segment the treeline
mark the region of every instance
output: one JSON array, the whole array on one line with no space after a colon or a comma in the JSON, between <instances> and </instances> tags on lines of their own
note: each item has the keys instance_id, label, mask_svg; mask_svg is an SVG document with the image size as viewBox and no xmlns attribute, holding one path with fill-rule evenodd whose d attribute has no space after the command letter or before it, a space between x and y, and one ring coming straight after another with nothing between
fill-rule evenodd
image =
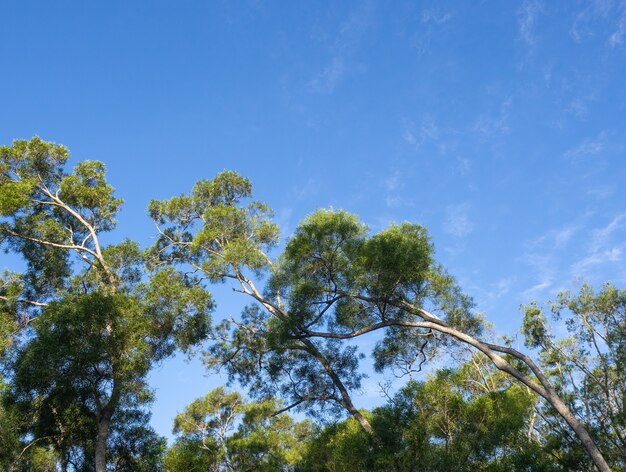
<instances>
[{"instance_id":1,"label":"treeline","mask_svg":"<svg viewBox=\"0 0 626 472\"><path fill-rule=\"evenodd\" d=\"M224 171L211 180L199 180L189 193L149 204L149 213L155 224L156 243L147 249L130 240L104 245L101 235L112 230L122 202L106 180L103 163L83 160L71 171L66 170L67 148L35 138L0 147L0 247L22 258L25 270L4 272L0 281L0 347L2 370L0 389L0 468L9 471L201 471L288 470L309 471L396 470L625 470L626 462L626 292L608 284L597 290L585 285L578 294L563 293L546 308L533 304L525 306L522 330L527 350L520 353L509 339L496 340L457 283L435 259L433 245L424 226L402 222L373 235L356 216L343 211L319 210L301 222L278 257L270 257L280 235L268 205L251 199L251 182L233 172ZM208 369L220 369L249 392L248 397L221 387L191 404L175 420L176 441L170 448L149 426L152 393L145 382L151 367L178 352L201 352ZM411 381L382 406L368 413L355 404L351 395L362 387L364 357L356 347L359 337L375 332L380 333L372 355L375 370L410 377L432 359L448 359L449 368L437 370L424 382ZM227 282L251 302L239 317L218 322L211 320L217 305L209 292L212 284ZM296 422L289 412L305 412L310 419Z\"/></svg>"}]
</instances>

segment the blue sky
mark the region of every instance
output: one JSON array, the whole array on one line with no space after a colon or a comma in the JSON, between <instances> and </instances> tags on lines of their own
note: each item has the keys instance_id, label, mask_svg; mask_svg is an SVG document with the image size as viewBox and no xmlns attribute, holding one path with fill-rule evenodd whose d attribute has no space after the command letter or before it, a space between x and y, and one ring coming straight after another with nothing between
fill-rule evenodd
<instances>
[{"instance_id":1,"label":"blue sky","mask_svg":"<svg viewBox=\"0 0 626 472\"><path fill-rule=\"evenodd\" d=\"M391 222L412 221L428 226L440 260L458 279L501 334L520 328L520 303L551 298L561 288L576 288L584 279L596 284L609 280L625 287L626 210L626 1L580 1L458 2L434 1L357 2L173 1L42 2L7 0L0 5L0 142L37 135L69 146L73 160L96 159L107 163L109 179L126 201L113 240L128 236L148 246L154 231L144 209L151 198L163 198L188 190L198 178L208 178L228 167L252 179L257 197L271 204L287 238L302 217L320 207L344 208L359 214L375 232ZM216 376L206 377L200 363L175 359L158 368L150 378L157 395L153 423L160 433L169 434L173 415L193 399L222 381ZM234 314L242 303L225 287L214 289L219 305L216 317ZM372 378L356 402L368 407L381 401Z\"/></svg>"}]
</instances>

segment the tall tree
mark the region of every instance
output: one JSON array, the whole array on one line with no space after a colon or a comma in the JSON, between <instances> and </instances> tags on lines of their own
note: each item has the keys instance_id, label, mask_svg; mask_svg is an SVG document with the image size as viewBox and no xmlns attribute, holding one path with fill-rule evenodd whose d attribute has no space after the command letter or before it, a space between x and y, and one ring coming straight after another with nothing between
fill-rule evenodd
<instances>
[{"instance_id":1,"label":"tall tree","mask_svg":"<svg viewBox=\"0 0 626 472\"><path fill-rule=\"evenodd\" d=\"M264 270L276 270L267 253L278 242L278 228L271 220L271 212L267 205L257 201L250 201L251 182L233 172L225 171L212 180L198 181L190 195L184 195L165 201L152 201L149 210L159 229L159 238L152 249L153 265L183 264L213 282L233 280L240 284L241 290L262 305L263 311L252 305L244 314L244 324L236 323L235 344L228 338L231 322L222 323L216 330L217 343L212 347L208 360L209 364L218 365L226 358L230 375L247 385L255 385L253 391L262 398L281 393L291 407L298 406L316 410L340 407L350 412L367 431L372 431L370 424L354 405L349 392L360 387L362 376L357 370L358 358L353 347L343 347L340 343L301 336L291 316L280 308L280 302L265 298L252 279L258 277L262 282Z\"/></svg>"},{"instance_id":2,"label":"tall tree","mask_svg":"<svg viewBox=\"0 0 626 472\"><path fill-rule=\"evenodd\" d=\"M538 350L541 365L560 395L593 432L610 462L616 467L626 468L626 291L617 288L611 284L606 284L597 292L589 284L584 284L578 293L562 292L546 309L535 303L526 306L523 329L527 346ZM569 459L572 465L581 464L586 461L572 440L569 430L551 408L541 410L543 422L539 424L551 439L556 454Z\"/></svg>"},{"instance_id":3,"label":"tall tree","mask_svg":"<svg viewBox=\"0 0 626 472\"><path fill-rule=\"evenodd\" d=\"M64 454L76 442L65 426L77 427L69 420L75 412L86 421L85 428L93 433L94 468L98 472L105 472L107 465L106 454L112 419L125 397L140 394L147 371L153 363L170 355L179 347L186 348L207 335L213 305L209 294L197 286L196 281L170 268L153 271L147 279L142 255L137 244L130 241L106 245L101 242L101 235L115 228L115 217L122 203L106 180L104 164L94 161L80 161L70 173L64 170L69 153L65 147L35 138L0 147L0 243L3 249L16 252L26 261L24 273L6 273L0 286L0 313L2 326L26 328L14 362L16 401L29 399L38 408L36 426L56 432L53 436Z\"/></svg>"},{"instance_id":4,"label":"tall tree","mask_svg":"<svg viewBox=\"0 0 626 472\"><path fill-rule=\"evenodd\" d=\"M607 472L610 468L584 424L572 411L545 374L530 357L507 345L499 345L481 340L481 319L473 313L471 300L463 295L453 279L434 261L433 249L425 228L407 223L393 226L375 235L370 235L365 225L354 216L342 211L322 210L313 214L300 225L275 264L271 262L268 251L276 242L277 230L268 207L257 202L243 203L252 195L250 182L231 172L225 172L210 181L199 181L190 194L150 204L150 212L159 227L160 237L152 253L159 262L185 262L213 281L234 280L239 284L239 290L252 298L263 309L263 315L234 323L235 327L216 353L226 363L230 373L244 383L268 384L265 379L277 382L276 390L291 396L293 404L333 402L348 410L368 432L373 429L350 399L350 390L359 386L359 375L349 348L339 343L382 329L386 336L377 349L378 363L383 368L391 361L416 359L425 356L428 349L451 342L468 345L484 354L498 368L545 399L558 413L578 437L599 470ZM311 373L313 364L325 375L327 388ZM258 272L269 268L271 276L265 289L261 288L265 280ZM288 384L278 378L278 372L289 380ZM288 360L286 368L280 359Z\"/></svg>"}]
</instances>

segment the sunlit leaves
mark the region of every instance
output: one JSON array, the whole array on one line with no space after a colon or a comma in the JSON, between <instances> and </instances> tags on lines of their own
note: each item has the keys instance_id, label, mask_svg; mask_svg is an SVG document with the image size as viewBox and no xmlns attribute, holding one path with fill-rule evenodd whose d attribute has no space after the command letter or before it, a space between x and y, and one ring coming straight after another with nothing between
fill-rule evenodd
<instances>
[{"instance_id":1,"label":"sunlit leaves","mask_svg":"<svg viewBox=\"0 0 626 472\"><path fill-rule=\"evenodd\" d=\"M97 161L82 161L75 167L73 173L64 177L60 183L60 199L75 209L89 211L85 216L96 227L100 230L105 231L112 229L115 224L114 218L122 203L122 200L114 197L114 189L105 181L105 165Z\"/></svg>"},{"instance_id":2,"label":"sunlit leaves","mask_svg":"<svg viewBox=\"0 0 626 472\"><path fill-rule=\"evenodd\" d=\"M175 262L193 262L212 280L217 281L245 269L259 270L268 266L266 252L278 242L278 227L271 222L271 210L264 204L256 201L242 202L250 197L251 185L248 180L231 171L223 171L215 179L199 181L192 190L190 195L174 197L170 200L150 202L149 210L150 214L160 228L161 236L151 252L155 260Z\"/></svg>"},{"instance_id":3,"label":"sunlit leaves","mask_svg":"<svg viewBox=\"0 0 626 472\"><path fill-rule=\"evenodd\" d=\"M34 186L31 180L17 181L9 180L4 183L0 183L0 216L8 216L13 214L28 205L29 201L29 194L31 193Z\"/></svg>"},{"instance_id":4,"label":"sunlit leaves","mask_svg":"<svg viewBox=\"0 0 626 472\"><path fill-rule=\"evenodd\" d=\"M304 441L311 435L310 425L306 422L297 424L286 414L275 415L278 406L272 399L256 402L247 402L240 394L228 392L220 387L188 405L183 413L177 416L174 423L174 433L180 436L167 454L166 465L171 472L183 472L196 469L202 465L207 470L269 471L282 470L299 462L304 446Z\"/></svg>"}]
</instances>

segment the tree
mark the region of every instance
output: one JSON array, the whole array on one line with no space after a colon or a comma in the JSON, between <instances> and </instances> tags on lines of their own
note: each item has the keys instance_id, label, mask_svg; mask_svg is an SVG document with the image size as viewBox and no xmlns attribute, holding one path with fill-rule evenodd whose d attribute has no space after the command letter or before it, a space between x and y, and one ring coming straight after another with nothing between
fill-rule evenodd
<instances>
[{"instance_id":1,"label":"tree","mask_svg":"<svg viewBox=\"0 0 626 472\"><path fill-rule=\"evenodd\" d=\"M174 433L180 435L176 442L168 452L165 460L166 468L172 472L183 471L258 471L292 470L294 465L300 460L304 443L310 433L310 425L306 422L300 424L296 423L286 414L274 414L277 407L273 400L247 403L239 393L229 393L221 387L209 392L206 396L191 403L184 411L176 417L174 424Z\"/></svg>"},{"instance_id":2,"label":"tree","mask_svg":"<svg viewBox=\"0 0 626 472\"><path fill-rule=\"evenodd\" d=\"M387 404L374 410L368 414L379 441L375 441L352 419L326 427L309 443L301 467L301 471L354 471L383 470L400 472L453 470L464 471L552 471L563 470L543 448L528 428L536 398L526 388L514 384L504 375L499 374L474 355L470 361L459 369L441 369L424 382L410 381L406 386L388 400Z\"/></svg>"},{"instance_id":3,"label":"tree","mask_svg":"<svg viewBox=\"0 0 626 472\"><path fill-rule=\"evenodd\" d=\"M618 289L613 284L606 284L596 292L589 284L584 284L578 293L561 292L546 310L535 303L526 306L523 329L527 346L538 350L542 367L560 395L593 432L609 461L616 467L626 468L626 358L626 291ZM572 440L570 433L553 409L545 407L542 411L544 434L549 437L556 454L575 465L587 462ZM546 312L551 312L551 322L547 319ZM557 337L556 332L565 333Z\"/></svg>"},{"instance_id":4,"label":"tree","mask_svg":"<svg viewBox=\"0 0 626 472\"><path fill-rule=\"evenodd\" d=\"M584 424L569 408L544 373L530 357L506 345L499 345L481 340L481 319L473 313L471 300L463 294L454 281L434 260L432 247L425 228L407 223L395 225L373 236L355 216L342 211L322 210L314 213L300 225L274 265L267 252L276 243L277 229L266 206L257 202L243 203L251 194L250 182L231 172L224 172L211 181L199 181L190 194L150 204L150 212L159 229L160 236L152 255L161 263L186 263L215 282L231 279L262 308L262 315L249 317L247 323L235 322L229 339L225 339L226 327L221 331L222 348L215 352L209 363L215 366L217 353L232 376L249 385L256 378L257 384L276 379L278 370L291 380L287 383L280 381L275 390L291 397L292 405L332 402L346 409L369 433L374 430L350 399L350 390L359 387L359 377L354 358L341 342L380 330L387 334L376 351L380 367L388 366L390 361L420 359L431 349L450 343L465 344L483 353L494 365L543 398L553 407L578 437L599 470L607 472L610 468ZM314 364L328 381L321 388L309 379ZM259 288L264 281L259 273L265 269L272 273L265 289ZM278 352L289 361L287 366L272 361ZM352 363L345 367L344 359Z\"/></svg>"},{"instance_id":5,"label":"tree","mask_svg":"<svg viewBox=\"0 0 626 472\"><path fill-rule=\"evenodd\" d=\"M61 453L67 455L80 438L84 451L92 447L95 471L105 472L107 465L106 454L112 419L125 399L143 395L145 377L152 364L170 355L179 347L185 349L197 343L207 335L213 303L209 294L197 286L197 281L170 268L155 269L147 280L143 257L138 245L130 240L108 245L101 244L100 235L115 228L115 217L122 203L106 180L104 164L94 161L79 162L71 173L64 170L70 152L64 147L35 138L0 147L0 243L4 249L19 253L27 263L24 273L6 273L0 286L0 326L22 328L23 345L15 345L14 396L17 403L31 401L38 410L31 431L50 431ZM73 414L82 421L72 422Z\"/></svg>"},{"instance_id":6,"label":"tree","mask_svg":"<svg viewBox=\"0 0 626 472\"><path fill-rule=\"evenodd\" d=\"M254 384L254 391L261 399L279 393L287 398L288 408L301 406L311 409L342 407L355 417L365 429L371 431L371 427L352 402L349 390L359 388L362 377L356 370L358 358L354 357L355 347L343 348L340 343L322 340L319 344L309 337L301 336L289 314L282 312L277 302L264 298L249 276L261 276L266 269L274 267L267 253L278 242L278 227L271 222L271 212L265 204L255 201L242 204L252 194L250 181L233 172L225 171L212 180L202 180L195 185L190 195L184 195L165 201L152 201L149 210L159 230L159 238L152 249L153 265L178 264L188 266L214 283L230 279L240 283L241 290L263 306L262 312L253 306L244 313L245 325L235 322L238 329L233 334L234 344L228 337L230 325L228 321L217 328L217 343L211 350L207 362L211 365L218 365L225 358L230 375L245 384Z\"/></svg>"}]
</instances>

